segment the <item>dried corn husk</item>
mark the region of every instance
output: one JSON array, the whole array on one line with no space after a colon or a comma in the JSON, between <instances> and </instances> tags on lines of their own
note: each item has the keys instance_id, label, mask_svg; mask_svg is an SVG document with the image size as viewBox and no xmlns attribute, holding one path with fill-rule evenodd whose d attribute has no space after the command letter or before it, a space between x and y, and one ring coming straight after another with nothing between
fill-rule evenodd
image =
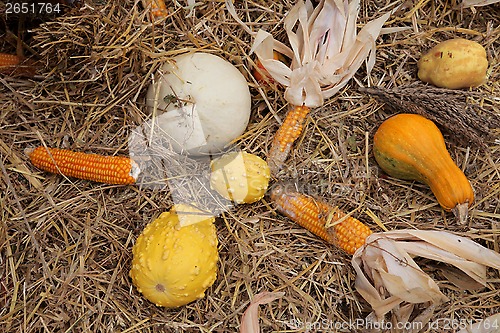
<instances>
[{"instance_id":1,"label":"dried corn husk","mask_svg":"<svg viewBox=\"0 0 500 333\"><path fill-rule=\"evenodd\" d=\"M352 259L352 263L357 273L356 288L362 296L372 307L379 319L398 306L407 303L414 304L428 302L436 306L448 300L441 292L435 281L418 267L412 257L423 257L452 265L458 268L480 284L486 285L486 267L500 268L500 254L484 247L467 238L441 231L403 230L372 234L368 237L364 246L355 253Z\"/></svg>"},{"instance_id":2,"label":"dried corn husk","mask_svg":"<svg viewBox=\"0 0 500 333\"><path fill-rule=\"evenodd\" d=\"M379 35L383 25L390 15L389 13L369 22L357 33L356 22L360 6L359 0L323 0L314 8L309 0L301 0L289 11L284 20L284 26L287 34L290 47L274 39L272 35L260 29L255 35L254 43L251 51L255 53L262 65L269 73L274 80L287 87L285 93L285 99L293 105L304 105L312 108L321 106L326 99L334 95L352 78L363 62L367 60L367 70L369 74L375 64L375 41ZM290 67L273 57L273 50L280 52L292 59ZM240 24L245 25L237 16L232 4L226 1L227 9ZM244 27L248 32L252 33L249 27Z\"/></svg>"},{"instance_id":3,"label":"dried corn husk","mask_svg":"<svg viewBox=\"0 0 500 333\"><path fill-rule=\"evenodd\" d=\"M484 6L500 2L500 0L464 0L461 5L462 5L463 8L467 8L474 7Z\"/></svg>"},{"instance_id":4,"label":"dried corn husk","mask_svg":"<svg viewBox=\"0 0 500 333\"><path fill-rule=\"evenodd\" d=\"M305 105L309 107L317 107L322 105L325 99L334 95L351 79L364 61L368 58L367 67L369 73L375 64L375 40L378 36L383 24L389 17L389 13L374 21L370 22L364 26L358 36L356 32L356 21L359 10L359 1L343 1L324 0L314 10L310 2L299 1L286 16L284 23L293 56L290 67L285 66L280 62L273 59L272 48L274 39L269 33L259 30L254 44L252 48L264 67L276 81L286 86L285 97L287 101L294 105Z\"/></svg>"},{"instance_id":5,"label":"dried corn husk","mask_svg":"<svg viewBox=\"0 0 500 333\"><path fill-rule=\"evenodd\" d=\"M284 292L269 292L265 291L267 292L262 292L256 295L255 296L248 307L244 313L242 317L240 329L240 333L259 333L260 331L258 311L259 305L267 304L271 302L284 296Z\"/></svg>"}]
</instances>

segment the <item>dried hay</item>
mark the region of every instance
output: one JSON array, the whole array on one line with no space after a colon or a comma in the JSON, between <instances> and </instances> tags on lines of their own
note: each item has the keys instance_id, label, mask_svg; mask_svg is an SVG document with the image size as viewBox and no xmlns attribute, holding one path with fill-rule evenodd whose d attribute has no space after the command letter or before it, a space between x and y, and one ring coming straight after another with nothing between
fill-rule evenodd
<instances>
[{"instance_id":1,"label":"dried hay","mask_svg":"<svg viewBox=\"0 0 500 333\"><path fill-rule=\"evenodd\" d=\"M4 332L75 331L106 332L150 332L154 331L219 332L237 331L241 316L255 294L264 291L285 292L284 297L260 308L262 331L296 331L332 329L340 325L348 331L361 330L364 326L345 326L367 316L371 310L353 289L355 276L349 257L272 211L266 199L251 205L239 205L217 218L220 249L219 277L204 299L175 310L160 309L141 297L128 278L133 242L144 226L173 204L168 187L110 186L39 172L27 162L22 150L40 144L108 154L128 154L127 138L131 130L148 119L143 100L154 70L175 54L200 50L216 54L232 62L249 80L253 97L253 114L248 130L237 143L241 148L265 157L286 106L280 87L259 85L251 78L250 38L227 13L221 0L206 1L197 6L192 17L176 2L170 5L170 16L153 23L138 1L95 1L35 28L28 43L40 65L39 75L31 79L0 76L0 189L1 226L0 231L0 326ZM379 37L377 61L369 81L362 69L343 90L310 115L305 131L293 149L285 171L287 177L307 185L306 191L339 205L377 230L408 228L450 230L500 252L500 141L486 140L487 154L476 144L465 145L453 132L444 132L452 156L469 177L478 199L471 210L470 230L457 225L452 215L443 212L426 185L392 179L382 174L371 155L371 137L379 123L392 113L372 96L357 91L359 86L376 85L388 90L416 82L416 62L420 54L439 41L460 35L477 41L486 47L490 62L489 82L476 90L474 99L491 114L499 116L499 4L473 9L453 9L456 1L407 1L386 27L408 26L412 29ZM450 302L430 313L430 322L441 325L481 319L495 313L500 306L500 272L490 271L488 288L480 288L445 266L422 260L421 267L437 280ZM254 27L262 27L283 41L282 19L292 2L259 0L236 2L240 17ZM379 15L391 4L387 1L364 1L360 14L360 24ZM12 44L1 42L5 50L13 51ZM493 138L499 136L499 128L491 128Z\"/></svg>"}]
</instances>

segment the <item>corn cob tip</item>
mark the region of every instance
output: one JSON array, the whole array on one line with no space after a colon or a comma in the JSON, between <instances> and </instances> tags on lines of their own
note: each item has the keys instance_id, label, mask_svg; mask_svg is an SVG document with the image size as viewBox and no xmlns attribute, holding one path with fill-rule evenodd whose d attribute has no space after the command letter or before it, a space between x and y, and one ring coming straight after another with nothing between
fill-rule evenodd
<instances>
[{"instance_id":1,"label":"corn cob tip","mask_svg":"<svg viewBox=\"0 0 500 333\"><path fill-rule=\"evenodd\" d=\"M276 183L271 188L269 193L270 193L271 200L273 200L274 201L277 197L283 193L283 185Z\"/></svg>"},{"instance_id":2,"label":"corn cob tip","mask_svg":"<svg viewBox=\"0 0 500 333\"><path fill-rule=\"evenodd\" d=\"M141 171L139 166L135 161L131 159L130 161L131 165L131 169L129 174L135 181L137 180L139 175Z\"/></svg>"},{"instance_id":3,"label":"corn cob tip","mask_svg":"<svg viewBox=\"0 0 500 333\"><path fill-rule=\"evenodd\" d=\"M30 148L25 148L24 150L24 154L29 158L31 154L34 150L34 148L28 147Z\"/></svg>"},{"instance_id":4,"label":"corn cob tip","mask_svg":"<svg viewBox=\"0 0 500 333\"><path fill-rule=\"evenodd\" d=\"M286 197L286 194L289 193L295 192L297 191L293 182L281 181L272 185L268 193L272 202L276 202L280 199Z\"/></svg>"}]
</instances>

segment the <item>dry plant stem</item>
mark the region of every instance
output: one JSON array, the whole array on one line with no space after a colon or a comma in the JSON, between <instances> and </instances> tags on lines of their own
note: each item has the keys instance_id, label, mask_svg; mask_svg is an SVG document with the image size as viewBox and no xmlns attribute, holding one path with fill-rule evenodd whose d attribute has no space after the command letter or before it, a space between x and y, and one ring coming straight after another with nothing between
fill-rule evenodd
<instances>
[{"instance_id":1,"label":"dry plant stem","mask_svg":"<svg viewBox=\"0 0 500 333\"><path fill-rule=\"evenodd\" d=\"M87 154L64 149L52 148L46 148L42 146L34 149L27 149L26 152L33 164L40 169L50 172L81 179L89 180L111 184L135 184L139 171L138 165L130 158L117 156L103 156L95 154Z\"/></svg>"},{"instance_id":2,"label":"dry plant stem","mask_svg":"<svg viewBox=\"0 0 500 333\"><path fill-rule=\"evenodd\" d=\"M272 190L271 195L271 199L277 210L295 222L329 243L334 245L342 249L349 254L354 254L354 252L364 244L366 239L372 232L369 227L358 220L343 213L338 207L334 207L326 203L301 193L288 189L286 184L276 184Z\"/></svg>"},{"instance_id":3,"label":"dry plant stem","mask_svg":"<svg viewBox=\"0 0 500 333\"><path fill-rule=\"evenodd\" d=\"M485 150L487 149L486 141L492 137L492 129L496 129L500 128L500 120L498 116L477 105L468 102L467 97L476 95L473 93L460 90L454 90L430 87L417 82L412 84L391 89L379 87L369 88L359 88L360 91L372 95L391 109L398 113L402 112L419 114L437 123L441 126L445 128L451 133L455 133L457 138L462 137Z\"/></svg>"},{"instance_id":4,"label":"dry plant stem","mask_svg":"<svg viewBox=\"0 0 500 333\"><path fill-rule=\"evenodd\" d=\"M468 202L466 202L461 204L457 204L452 210L452 212L458 220L459 225L465 225L467 222L469 205Z\"/></svg>"},{"instance_id":5,"label":"dry plant stem","mask_svg":"<svg viewBox=\"0 0 500 333\"><path fill-rule=\"evenodd\" d=\"M272 175L274 176L281 170L295 140L301 135L305 121L311 109L306 106L297 106L288 112L288 113L283 123L278 130L272 142L268 158L268 162Z\"/></svg>"}]
</instances>

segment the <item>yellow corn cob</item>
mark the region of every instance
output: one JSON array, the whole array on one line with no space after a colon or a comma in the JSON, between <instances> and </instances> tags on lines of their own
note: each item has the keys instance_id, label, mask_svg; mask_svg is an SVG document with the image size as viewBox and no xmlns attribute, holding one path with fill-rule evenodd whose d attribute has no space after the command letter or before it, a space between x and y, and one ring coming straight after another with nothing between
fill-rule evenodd
<instances>
[{"instance_id":1,"label":"yellow corn cob","mask_svg":"<svg viewBox=\"0 0 500 333\"><path fill-rule=\"evenodd\" d=\"M93 154L87 154L64 149L52 148L39 147L25 151L34 165L43 170L50 172L87 180L89 180L111 184L134 184L140 171L138 166L134 161L127 157L111 156L104 156Z\"/></svg>"},{"instance_id":2,"label":"yellow corn cob","mask_svg":"<svg viewBox=\"0 0 500 333\"><path fill-rule=\"evenodd\" d=\"M0 53L0 67L9 67L18 65L21 61L21 59L16 55L12 54Z\"/></svg>"},{"instance_id":3,"label":"yellow corn cob","mask_svg":"<svg viewBox=\"0 0 500 333\"><path fill-rule=\"evenodd\" d=\"M309 107L305 106L297 106L288 112L288 113L283 123L278 130L273 140L268 158L268 163L273 175L279 171L284 163L289 153L294 142L301 134L305 120L310 111Z\"/></svg>"},{"instance_id":4,"label":"yellow corn cob","mask_svg":"<svg viewBox=\"0 0 500 333\"><path fill-rule=\"evenodd\" d=\"M151 6L151 14L155 17L163 17L168 15L168 11L165 3L164 0L143 0L143 4L146 9L149 6Z\"/></svg>"},{"instance_id":5,"label":"yellow corn cob","mask_svg":"<svg viewBox=\"0 0 500 333\"><path fill-rule=\"evenodd\" d=\"M271 199L278 211L285 215L300 225L331 244L333 244L342 249L347 253L352 254L365 243L366 237L372 233L369 227L353 217L348 217L337 207L333 207L326 203L312 198L308 196L295 191L288 190L285 185L274 185L274 187L271 193ZM342 219L339 223L335 223Z\"/></svg>"}]
</instances>

